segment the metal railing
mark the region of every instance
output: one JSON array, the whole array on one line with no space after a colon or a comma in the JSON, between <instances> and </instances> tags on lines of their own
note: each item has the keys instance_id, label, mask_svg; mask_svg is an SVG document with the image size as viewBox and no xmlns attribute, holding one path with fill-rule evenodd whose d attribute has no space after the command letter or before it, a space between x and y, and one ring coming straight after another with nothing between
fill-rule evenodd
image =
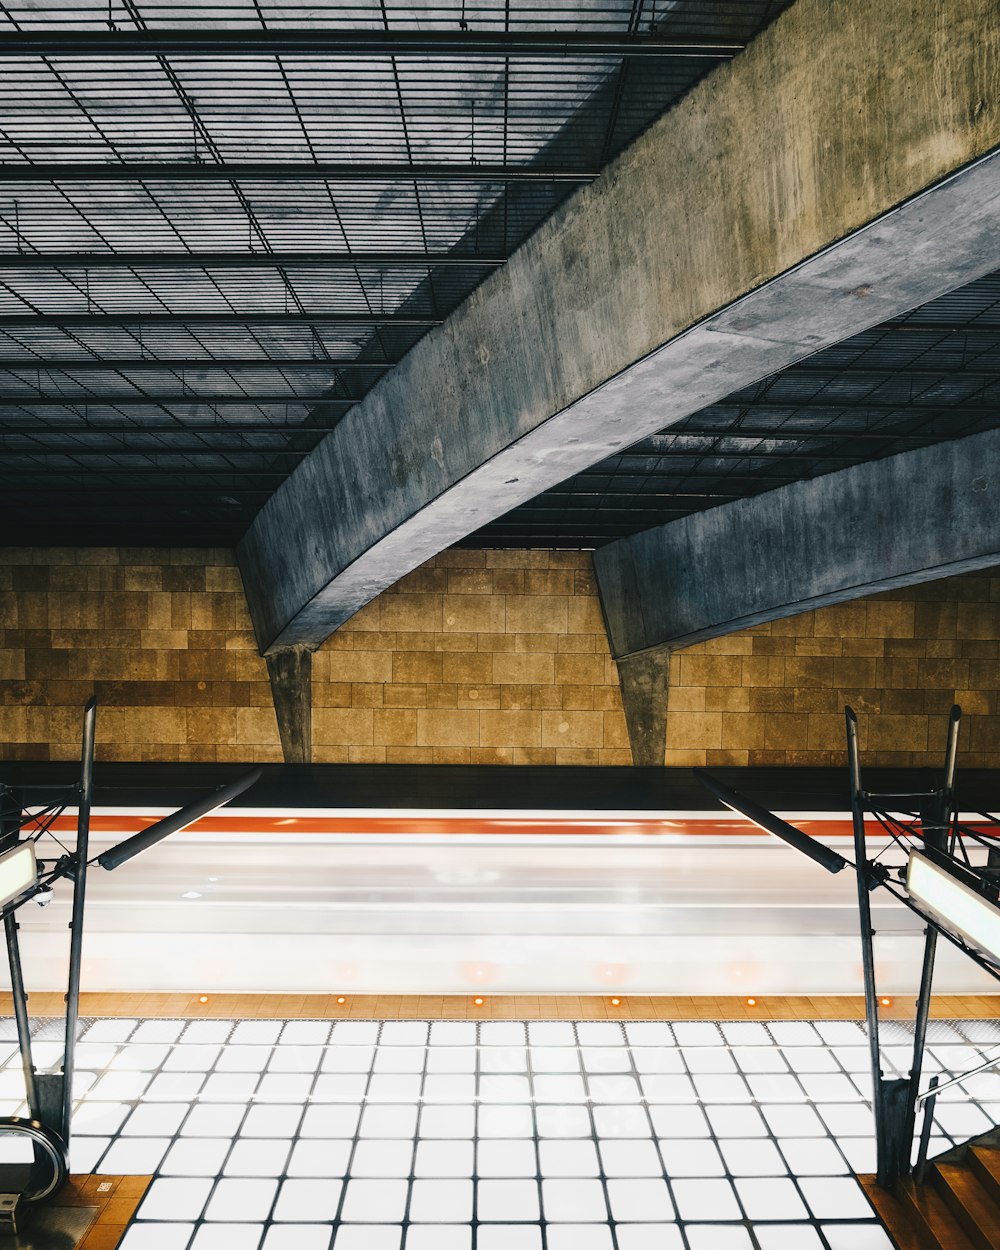
<instances>
[{"instance_id":1,"label":"metal railing","mask_svg":"<svg viewBox=\"0 0 1000 1250\"><path fill-rule=\"evenodd\" d=\"M992 1057L988 1058L977 1066L962 1074L953 1077L938 1086L935 1079L925 1092L917 1096L916 1101L917 1106L921 1105L932 1097L955 1085L960 1083L981 1072L1000 1064L1000 1052Z\"/></svg>"},{"instance_id":2,"label":"metal railing","mask_svg":"<svg viewBox=\"0 0 1000 1250\"><path fill-rule=\"evenodd\" d=\"M937 1075L931 1078L928 1089L916 1096L915 1103L916 1108L923 1108L923 1116L917 1158L914 1168L914 1175L918 1184L924 1184L927 1167L927 1155L936 1101L939 1094L952 1087L984 1071L1000 1065L1000 1053L988 1058L975 1067L940 1084Z\"/></svg>"}]
</instances>

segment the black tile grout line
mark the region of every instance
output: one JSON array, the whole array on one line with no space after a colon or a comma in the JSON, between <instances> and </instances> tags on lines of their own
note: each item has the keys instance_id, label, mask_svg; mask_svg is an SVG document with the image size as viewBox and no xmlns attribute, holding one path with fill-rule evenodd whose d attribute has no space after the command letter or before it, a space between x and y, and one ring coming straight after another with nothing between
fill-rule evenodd
<instances>
[{"instance_id":1,"label":"black tile grout line","mask_svg":"<svg viewBox=\"0 0 1000 1250\"><path fill-rule=\"evenodd\" d=\"M793 1170L780 1145L779 1140L766 1116L761 1116L768 1130L767 1139L777 1152L779 1158L788 1169L788 1175L805 1211L810 1212L810 1219L817 1219L812 1213L812 1208L800 1183L800 1178ZM785 1048L777 1041L772 1030L765 1025L765 1029L779 1051L781 1060L786 1066L788 1074L804 1095L807 1104L815 1108L815 1103L810 1097L801 1079L799 1070L793 1068L784 1052ZM868 1106L864 1091L850 1077L840 1062L839 1057L833 1047L825 1044L821 1049L829 1054L840 1069L840 1074L845 1076L852 1088L857 1089L862 1101ZM827 1139L832 1141L836 1150L847 1166L847 1177L853 1177L854 1173L846 1156L821 1114ZM754 1092L747 1075L733 1056L733 1062L752 1097ZM746 1206L733 1179L733 1186L746 1216ZM732 1175L724 1153L720 1151L728 1176ZM829 1249L829 1244L822 1231L818 1230L824 1243ZM751 1237L756 1241L751 1229ZM754 1105L758 1105L755 1098Z\"/></svg>"},{"instance_id":2,"label":"black tile grout line","mask_svg":"<svg viewBox=\"0 0 1000 1250\"><path fill-rule=\"evenodd\" d=\"M593 1102L590 1096L590 1074L584 1060L579 1023L573 1022L571 1026L576 1046L579 1052L579 1061L584 1092L587 1096L585 1104L587 1114L598 1160L599 1176L605 1203L612 1229L612 1237L615 1249L618 1250L618 1241L615 1223L611 1218L612 1212L608 1182L603 1159L600 1150ZM622 1036L622 1043L627 1049L628 1041L623 1028L619 1025L619 1030ZM674 1211L676 1216L676 1205Z\"/></svg>"},{"instance_id":3,"label":"black tile grout line","mask_svg":"<svg viewBox=\"0 0 1000 1250\"><path fill-rule=\"evenodd\" d=\"M208 1021L204 1022L196 1021L188 1022L188 1029L184 1030L185 1021L181 1020L173 1023L178 1024L182 1032L189 1032L203 1023L213 1023ZM323 1043L285 1043L276 1041L276 1042L269 1042L265 1044L273 1049L274 1045L279 1047L287 1045L290 1049L296 1045L305 1045L309 1044L314 1045L320 1045ZM965 1036L964 1042L970 1049L979 1050L979 1041ZM262 1022L265 1023L274 1023L280 1033L283 1024L287 1027L293 1027L298 1021L290 1021L286 1022L282 1021L276 1021L272 1022ZM158 1043L144 1043L147 1044L170 1045L178 1042L181 1040L175 1036L173 1039L162 1041ZM265 1073L264 1068L260 1068L260 1073L270 1075L279 1075L281 1070L279 1069L274 1073ZM772 1041L775 1045L782 1046L782 1045L787 1046L792 1043L782 1043L778 1042L772 1037ZM987 1025L992 1025L993 1022L988 1020L978 1022L974 1021L970 1023L981 1023ZM779 1028L787 1026L790 1022L776 1022ZM306 1021L302 1023L317 1023L321 1025L326 1025L327 1021L322 1021L310 1022ZM221 1045L225 1043L218 1041L214 1043L201 1042L202 1045L212 1044ZM124 1044L120 1040L114 1043L110 1042L104 1044L113 1045L120 1045ZM854 1027L857 1022L850 1021L852 1022L842 1022ZM235 1027L231 1022L227 1027L231 1030ZM943 1041L950 1040L948 1039L941 1039L937 1042L938 1046ZM168 1071L183 1071L183 1069L176 1069L172 1068ZM935 1039L931 1037L931 1043L933 1047L935 1044ZM735 1023L736 1027L740 1027L738 1022L726 1022L729 1023ZM133 1030L138 1022L139 1021L135 1021L132 1026ZM690 1022L696 1025L705 1022ZM253 1024L256 1021L247 1021L247 1023ZM904 1030L902 1030L905 1038L907 1035ZM825 1043L828 1045L835 1045L835 1043ZM345 1022L349 1028L350 1022ZM158 1023L158 1021L156 1022L151 1021L147 1023ZM135 1043L136 1039L132 1039L133 1044ZM651 1022L655 1024L664 1022ZM736 1043L729 1043L730 1045L734 1045ZM202 1070L208 1072L207 1068ZM436 1022L439 1023L447 1023L445 1022ZM677 1022L681 1024L685 1022ZM759 1023L763 1025L763 1021ZM794 1022L791 1026L794 1027Z\"/></svg>"},{"instance_id":4,"label":"black tile grout line","mask_svg":"<svg viewBox=\"0 0 1000 1250\"><path fill-rule=\"evenodd\" d=\"M689 1239L680 1218L679 1208L675 1195L672 1179L668 1173L663 1156L663 1150L660 1137L656 1132L648 1106L648 1102L644 1099L642 1104L649 1126L652 1140L678 1225L684 1247L689 1248ZM628 1055L629 1067L639 1089L643 1090L642 1080L635 1061L634 1051L626 1031L623 1026L622 1030ZM676 1046L676 1035L671 1028L671 1033ZM680 1061L684 1062L682 1053Z\"/></svg>"},{"instance_id":5,"label":"black tile grout line","mask_svg":"<svg viewBox=\"0 0 1000 1250\"><path fill-rule=\"evenodd\" d=\"M339 1230L352 1166L360 1139L366 1102L377 1057L383 1026L383 1022L378 1022L375 1035L367 1078L364 1083L364 1094L359 1101L357 1122L353 1137L348 1148L348 1156L344 1166L343 1176L339 1180L340 1185L335 1212L330 1231L329 1245L332 1245ZM328 1043L332 1041L335 1030L331 1027L328 1037ZM317 1065L317 1079L322 1068L322 1058ZM262 1244L267 1234L265 1230L259 1239Z\"/></svg>"},{"instance_id":6,"label":"black tile grout line","mask_svg":"<svg viewBox=\"0 0 1000 1250\"><path fill-rule=\"evenodd\" d=\"M635 1062L635 1046L641 1047L641 1041L630 1042L628 1025L651 1024L660 1030L663 1036L671 1038L674 1044L667 1049L676 1050L682 1066L681 1075L690 1082L693 1093L699 1094L696 1082L699 1076L710 1076L712 1073L699 1073L690 1067L687 1051L717 1050L728 1055L735 1072L721 1075L735 1075L741 1080L745 1092L753 1095L754 1092L748 1078L755 1074L746 1072L733 1052L739 1048L739 1043L726 1035L726 1027L734 1031L746 1023L761 1027L768 1038L770 1045L747 1046L762 1053L776 1048L780 1053L780 1061L785 1065L785 1071L777 1075L790 1075L805 1096L794 1104L810 1106L823 1128L822 1140L831 1141L848 1166L848 1172L840 1175L848 1179L854 1175L849 1161L833 1131L817 1108L822 1105L808 1094L800 1076L804 1074L793 1068L783 1051L801 1045L829 1055L835 1065L835 1075L847 1078L848 1082L858 1090L859 1098L851 1099L843 1104L852 1106L869 1106L861 1085L854 1079L859 1074L848 1071L841 1060L840 1052L847 1044L841 1042L828 1042L815 1026L824 1024L847 1024L857 1030L859 1050L864 1042L865 1030L861 1021L835 1022L836 1021L760 1022L675 1021L630 1021L630 1022L456 1022L427 1021L397 1022L371 1021L377 1027L373 1043L353 1043L359 1045L370 1045L372 1052L368 1065L364 1094L360 1094L357 1126L350 1147L348 1165L344 1168L344 1175L340 1180L341 1190L337 1209L337 1218L331 1224L331 1235L334 1228L339 1227L347 1185L351 1178L351 1164L361 1137L362 1116L368 1102L373 1077L376 1075L379 1049L383 1045L383 1034L386 1025L408 1027L423 1025L423 1042L414 1041L408 1045L419 1045L425 1051L420 1072L413 1075L419 1076L423 1089L426 1089L426 1077L432 1074L428 1072L428 1062L434 1049L432 1024L470 1024L475 1032L476 1070L474 1076L493 1075L482 1068L482 1050L486 1044L483 1042L483 1026L499 1025L501 1028L512 1023L521 1027L522 1043L516 1048L525 1050L525 1071L530 1094L533 1133L531 1138L536 1160L535 1183L540 1194L542 1172L539 1153L540 1144L536 1111L538 1104L534 1097L534 1074L531 1059L533 1048L530 1025L565 1024L572 1032L579 1073L589 1096L582 1105L586 1106L592 1134L588 1140L594 1141L596 1154L600 1164L600 1179L606 1200L608 1199L607 1178L597 1144L600 1142L594 1117L594 1102L589 1098L590 1086L589 1077L601 1073L592 1073L585 1063L583 1053L588 1046L600 1046L600 1041L588 1043L586 1039L581 1040L580 1028L604 1030L609 1027L617 1037L624 1055L628 1055L631 1077L639 1082L639 1088L642 1089L642 1076ZM198 1041L192 1044L218 1047L215 1058L206 1069L190 1072L191 1076L200 1076L202 1086L211 1075L242 1075L225 1069L219 1070L217 1066L226 1046L259 1045L269 1052L257 1070L245 1074L257 1086L265 1075L283 1075L280 1069L273 1072L269 1070L276 1057L287 1047L289 1050L303 1046L315 1046L320 1052L337 1044L332 1040L336 1035L338 1023L350 1026L360 1022L331 1022L331 1021L279 1021L237 1020L225 1021L177 1020L174 1021L144 1021L138 1018L123 1030L124 1036L112 1041L94 1043L98 1045L106 1045L114 1050L110 1062L122 1055L130 1045L157 1045L166 1049L154 1067L148 1073L138 1069L123 1068L122 1072L134 1071L147 1077L143 1090L144 1094L160 1075L184 1075L184 1069L166 1068L176 1048L183 1052L185 1038L206 1024L217 1024L222 1040L212 1042ZM271 1106L300 1106L302 1109L298 1116L299 1131L290 1137L285 1169L275 1177L267 1177L276 1181L275 1197L269 1208L268 1216L254 1221L262 1230L275 1226L274 1213L277 1201L280 1199L281 1185L287 1179L304 1179L293 1175L290 1176L287 1170L294 1148L300 1141L313 1139L303 1137L304 1117L310 1095L307 1095L305 1103L253 1102L253 1093L245 1104L229 1101L219 1103L219 1106L244 1107L236 1134L233 1134L221 1167L214 1177L161 1176L160 1169L170 1151L184 1137L183 1128L198 1102L189 1102L186 1112L182 1112L178 1127L169 1135L169 1142L154 1172L155 1179L205 1179L210 1183L207 1196L201 1211L206 1210L213 1198L222 1179L229 1179L225 1175L225 1168L239 1140L266 1140L265 1138L242 1137L242 1131L254 1109ZM821 1222L825 1224L872 1223L873 1216L863 1220L861 1216L839 1220L809 1215L805 1220L755 1221L746 1216L746 1208L734 1183L737 1178L732 1173L719 1146L718 1131L712 1126L710 1114L706 1121L710 1129L710 1139L715 1146L724 1167L724 1179L730 1186L744 1216L744 1221L678 1220L666 1222L679 1229L682 1237L686 1238L685 1224L703 1224L707 1226L744 1227L752 1239L754 1224L808 1225L816 1230L817 1234L822 1237L819 1226ZM141 1093L137 1098L121 1098L117 1100L128 1108L116 1130L109 1133L110 1140L97 1158L99 1162L113 1146L129 1139L123 1132L135 1111L144 1104ZM934 1031L940 1033L947 1028L974 1051L980 1051L980 1045L989 1045L988 1039L983 1039L981 1044L962 1029L963 1024L990 1026L994 1021L934 1021ZM284 1042L282 1039L297 1024L316 1024L326 1026L325 1042ZM412 1138L399 1139L413 1141L410 1176L391 1179L405 1180L407 1184L407 1203L411 1197L413 1179L419 1179L415 1175L415 1152L418 1141L423 1140L419 1131L422 1127L423 1108L430 1105L424 1103L422 1093L415 1102L422 1122L416 1127ZM255 1042L249 1040L245 1042L233 1041L241 1024L260 1025L265 1029L271 1024L274 1036L267 1041ZM755 1097L736 1105L753 1107L767 1128L766 1138L788 1164L785 1149L779 1144L781 1140L771 1127L766 1115L761 1115L760 1106L767 1105ZM708 1046L696 1042L683 1042L683 1033L679 1039L677 1026L682 1028L694 1026L701 1029L714 1030L715 1042ZM152 1032L169 1033L171 1025L175 1026L172 1038L149 1042L131 1040L142 1029L150 1024L162 1026ZM886 1029L886 1043L902 1042L912 1035L906 1025L889 1021L890 1027ZM789 1027L794 1029L804 1026L813 1033L813 1039L798 1041L794 1039L781 1041L780 1038ZM322 1055L318 1055L315 1069L312 1071L310 1084L313 1091L321 1075L337 1075L336 1072L324 1073ZM649 1129L653 1129L649 1100L645 1094L635 1103L625 1105L642 1107ZM230 1221L206 1220L203 1215L192 1220L193 1235L197 1235L196 1229L207 1225L216 1227ZM82 1040L85 1044L94 1024L99 1022L98 1018L86 1018L82 1022ZM933 1053L939 1047L954 1044L953 1038L931 1039L930 1045L934 1059L938 1059ZM53 1022L41 1021L35 1032L41 1039L51 1032ZM609 1205L609 1219L595 1224L595 1227L608 1227L611 1236L614 1238L616 1222L612 1219ZM712 1105L699 1096L690 1105L701 1108L703 1117ZM546 1234L546 1223L543 1219L526 1223L537 1228L543 1239ZM651 1140L654 1142L662 1165L661 1141L655 1131L651 1131ZM482 1139L478 1135L478 1123L470 1140L475 1150ZM404 1232L411 1224L408 1207L400 1226ZM471 1225L474 1228L478 1226L475 1212L471 1221L456 1222L456 1227ZM790 1174L797 1193L804 1197L796 1174ZM673 1199L672 1188L664 1166L663 1175ZM294 1071L283 1073L288 1076L309 1075L309 1073L295 1073ZM478 1155L473 1175L473 1182L478 1175ZM381 1101L370 1103L373 1105L399 1105ZM109 1074L109 1066L105 1064L101 1076ZM442 1106L461 1106L462 1103L442 1103ZM978 1107L981 1105L977 1099L966 1100ZM481 1105L478 1096L473 1098L473 1105ZM353 1104L333 1103L333 1107ZM393 1043L384 1043L387 1048L392 1049ZM145 1221L161 1225L163 1221ZM675 1216L680 1215L674 1202ZM764 1140L765 1138L748 1138L747 1140ZM203 1135L194 1136L194 1141ZM280 1226L289 1226L279 1221ZM951 1140L950 1134L943 1135ZM124 1026L130 1022L121 1021ZM815 1075L822 1076L822 1070ZM254 1179L234 1177L233 1179ZM335 1178L316 1178L316 1179L335 1179ZM159 1100L151 1104L156 1106ZM397 1226L394 1222L389 1227ZM980 1033L978 1028L973 1031Z\"/></svg>"},{"instance_id":7,"label":"black tile grout line","mask_svg":"<svg viewBox=\"0 0 1000 1250\"><path fill-rule=\"evenodd\" d=\"M534 1097L534 1077L530 1031L526 1021L524 1027L524 1040L525 1068L532 1097L529 1105L532 1130L532 1145L535 1162L535 1176L540 1228L540 1250L548 1250L548 1221L542 1218L545 1214L542 1202L542 1183L543 1175L541 1163L541 1141L538 1126L538 1104ZM477 1165L478 1161L478 1116L477 1118ZM477 1028L477 1041L481 1035L481 1030ZM477 1056L477 1068L481 1067L481 1061ZM574 1026L574 1038L577 1032ZM617 1239L615 1243L617 1249Z\"/></svg>"}]
</instances>

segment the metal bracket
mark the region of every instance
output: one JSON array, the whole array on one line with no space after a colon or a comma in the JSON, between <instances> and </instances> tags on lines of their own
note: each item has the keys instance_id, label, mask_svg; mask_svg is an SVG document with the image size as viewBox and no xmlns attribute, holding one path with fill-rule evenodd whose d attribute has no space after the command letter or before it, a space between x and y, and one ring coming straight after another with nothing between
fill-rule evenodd
<instances>
[{"instance_id":1,"label":"metal bracket","mask_svg":"<svg viewBox=\"0 0 1000 1250\"><path fill-rule=\"evenodd\" d=\"M18 1218L21 1199L21 1194L0 1194L0 1235L16 1235L18 1231Z\"/></svg>"}]
</instances>

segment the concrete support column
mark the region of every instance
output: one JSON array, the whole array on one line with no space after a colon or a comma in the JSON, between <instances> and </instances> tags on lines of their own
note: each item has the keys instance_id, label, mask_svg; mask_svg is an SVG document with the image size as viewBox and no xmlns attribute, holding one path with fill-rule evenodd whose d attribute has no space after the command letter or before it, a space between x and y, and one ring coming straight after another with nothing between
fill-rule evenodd
<instances>
[{"instance_id":1,"label":"concrete support column","mask_svg":"<svg viewBox=\"0 0 1000 1250\"><path fill-rule=\"evenodd\" d=\"M812 609L1000 564L1000 428L863 464L688 516L604 546L595 553L594 565L612 653L621 668L622 661L679 648Z\"/></svg>"},{"instance_id":2,"label":"concrete support column","mask_svg":"<svg viewBox=\"0 0 1000 1250\"><path fill-rule=\"evenodd\" d=\"M271 652L266 658L274 705L285 764L312 763L311 710L311 667L312 651L304 647L294 647Z\"/></svg>"},{"instance_id":3,"label":"concrete support column","mask_svg":"<svg viewBox=\"0 0 1000 1250\"><path fill-rule=\"evenodd\" d=\"M629 736L633 766L663 766L665 757L670 653L666 648L622 659L617 663L625 717Z\"/></svg>"},{"instance_id":4,"label":"concrete support column","mask_svg":"<svg viewBox=\"0 0 1000 1250\"><path fill-rule=\"evenodd\" d=\"M382 379L306 457L260 510L237 550L260 650L319 644L377 594L438 552L589 465L823 349L997 269L1000 228L1000 29L994 0L795 0L740 56L711 73L608 166L601 177L566 200L512 257Z\"/></svg>"}]
</instances>

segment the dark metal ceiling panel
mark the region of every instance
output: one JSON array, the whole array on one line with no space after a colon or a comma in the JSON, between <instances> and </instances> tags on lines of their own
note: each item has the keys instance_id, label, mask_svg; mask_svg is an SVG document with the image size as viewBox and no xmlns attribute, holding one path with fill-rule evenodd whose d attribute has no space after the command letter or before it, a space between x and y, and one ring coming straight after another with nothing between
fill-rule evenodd
<instances>
[{"instance_id":1,"label":"dark metal ceiling panel","mask_svg":"<svg viewBox=\"0 0 1000 1250\"><path fill-rule=\"evenodd\" d=\"M435 323L448 315L572 190L574 178L590 177L725 56L754 37L788 0L681 0L664 7L641 0L487 4L289 3L219 0L183 7L169 0L7 0L0 13L0 471L11 511L4 525L7 542L232 543L299 456ZM247 442L263 426L267 448Z\"/></svg>"},{"instance_id":2,"label":"dark metal ceiling panel","mask_svg":"<svg viewBox=\"0 0 1000 1250\"><path fill-rule=\"evenodd\" d=\"M474 546L596 546L688 514L865 461L1000 426L1000 274L993 274L936 300L899 321L878 326L733 395L563 483L489 525L467 541Z\"/></svg>"}]
</instances>

